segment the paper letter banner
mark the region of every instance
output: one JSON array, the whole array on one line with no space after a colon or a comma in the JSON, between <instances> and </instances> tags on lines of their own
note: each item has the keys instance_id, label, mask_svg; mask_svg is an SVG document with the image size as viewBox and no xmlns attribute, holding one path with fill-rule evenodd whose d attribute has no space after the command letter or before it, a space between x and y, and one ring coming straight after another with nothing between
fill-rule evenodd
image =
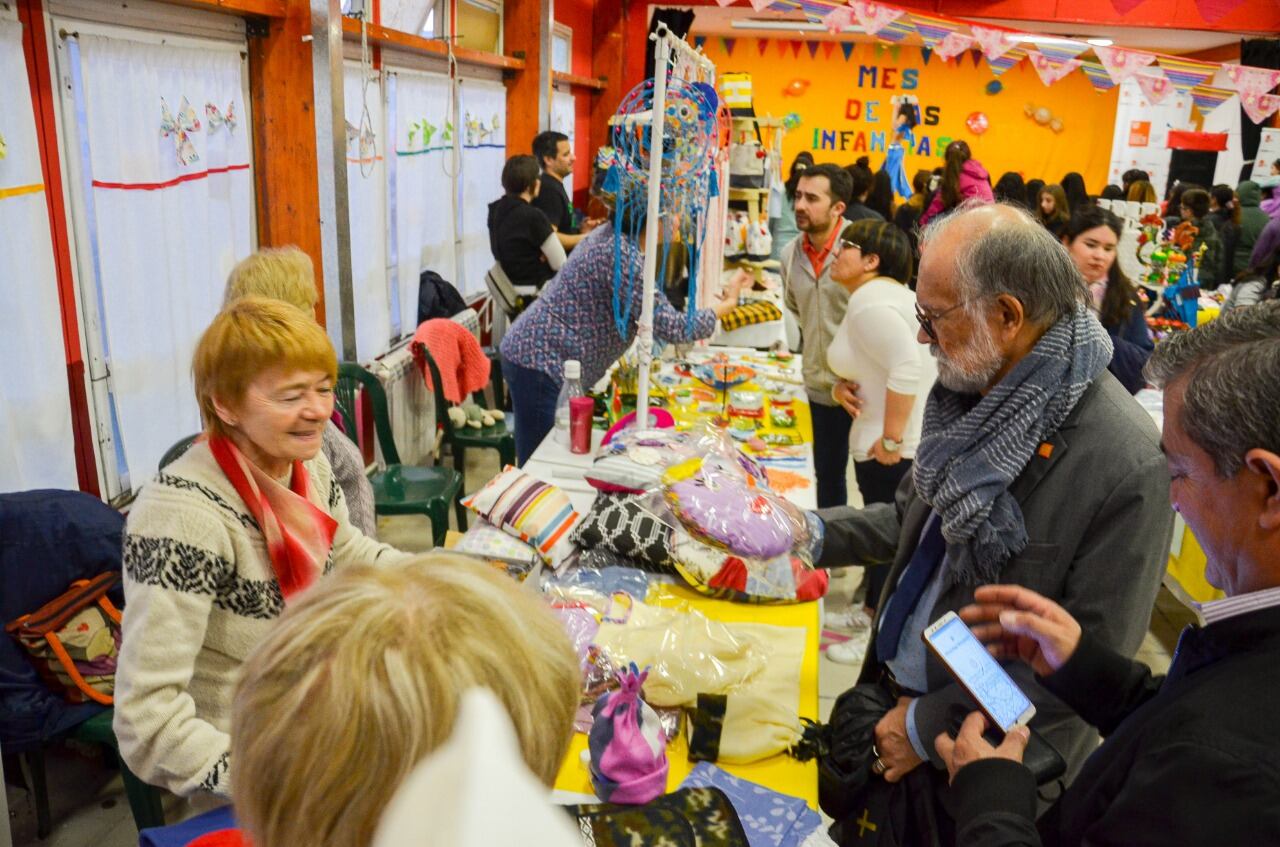
<instances>
[{"instance_id":1,"label":"paper letter banner","mask_svg":"<svg viewBox=\"0 0 1280 847\"><path fill-rule=\"evenodd\" d=\"M1237 93L1229 89L1219 88L1208 86L1199 86L1191 90L1191 96L1194 103L1201 113L1206 116Z\"/></svg>"},{"instance_id":2,"label":"paper letter banner","mask_svg":"<svg viewBox=\"0 0 1280 847\"><path fill-rule=\"evenodd\" d=\"M1050 86L1060 80L1083 64L1080 60L1072 58L1065 61L1058 61L1037 51L1028 51L1028 57L1044 85Z\"/></svg>"},{"instance_id":3,"label":"paper letter banner","mask_svg":"<svg viewBox=\"0 0 1280 847\"><path fill-rule=\"evenodd\" d=\"M1222 68L1226 71L1231 85L1242 94L1247 93L1265 94L1269 92L1280 83L1280 70L1274 70L1231 64L1223 64Z\"/></svg>"},{"instance_id":4,"label":"paper letter banner","mask_svg":"<svg viewBox=\"0 0 1280 847\"><path fill-rule=\"evenodd\" d=\"M1093 86L1099 92L1104 92L1115 87L1116 83L1101 64L1085 61L1082 65L1082 70Z\"/></svg>"},{"instance_id":5,"label":"paper letter banner","mask_svg":"<svg viewBox=\"0 0 1280 847\"><path fill-rule=\"evenodd\" d=\"M851 0L850 6L861 27L870 35L875 36L883 29L904 15L904 10L888 7L869 0Z\"/></svg>"},{"instance_id":6,"label":"paper letter banner","mask_svg":"<svg viewBox=\"0 0 1280 847\"><path fill-rule=\"evenodd\" d=\"M1260 124L1280 109L1280 96L1267 94L1260 94L1252 93L1242 93L1240 97L1242 106L1249 117L1256 124Z\"/></svg>"},{"instance_id":7,"label":"paper letter banner","mask_svg":"<svg viewBox=\"0 0 1280 847\"><path fill-rule=\"evenodd\" d=\"M1158 61L1166 77L1180 93L1187 94L1195 87L1204 83L1215 74L1219 65L1165 56L1161 56Z\"/></svg>"},{"instance_id":8,"label":"paper letter banner","mask_svg":"<svg viewBox=\"0 0 1280 847\"><path fill-rule=\"evenodd\" d=\"M1165 100L1169 94L1174 91L1173 85L1164 76L1145 72L1134 75L1145 98L1150 105L1157 105Z\"/></svg>"},{"instance_id":9,"label":"paper letter banner","mask_svg":"<svg viewBox=\"0 0 1280 847\"><path fill-rule=\"evenodd\" d=\"M1093 47L1094 51L1102 64L1114 81L1118 84L1155 60L1154 54L1111 47Z\"/></svg>"},{"instance_id":10,"label":"paper letter banner","mask_svg":"<svg viewBox=\"0 0 1280 847\"><path fill-rule=\"evenodd\" d=\"M854 18L853 10L847 7L837 7L828 12L823 18L822 21L828 31L834 34L841 32L844 28L852 26Z\"/></svg>"},{"instance_id":11,"label":"paper letter banner","mask_svg":"<svg viewBox=\"0 0 1280 847\"><path fill-rule=\"evenodd\" d=\"M977 26L970 26L974 38L981 48L983 55L989 60L999 59L1013 48L1017 46L1018 42L1009 32Z\"/></svg>"}]
</instances>

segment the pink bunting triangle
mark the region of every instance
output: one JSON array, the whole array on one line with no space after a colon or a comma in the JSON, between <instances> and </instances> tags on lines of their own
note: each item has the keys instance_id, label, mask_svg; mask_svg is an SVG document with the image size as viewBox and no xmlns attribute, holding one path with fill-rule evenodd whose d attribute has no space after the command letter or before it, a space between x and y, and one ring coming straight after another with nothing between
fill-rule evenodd
<instances>
[{"instance_id":1,"label":"pink bunting triangle","mask_svg":"<svg viewBox=\"0 0 1280 847\"><path fill-rule=\"evenodd\" d=\"M1262 93L1249 92L1240 95L1241 105L1249 117L1255 124L1259 124L1266 120L1280 109L1280 96Z\"/></svg>"},{"instance_id":2,"label":"pink bunting triangle","mask_svg":"<svg viewBox=\"0 0 1280 847\"><path fill-rule=\"evenodd\" d=\"M822 21L827 30L834 34L839 34L844 28L853 26L854 14L853 10L847 7L836 7L822 17Z\"/></svg>"},{"instance_id":3,"label":"pink bunting triangle","mask_svg":"<svg viewBox=\"0 0 1280 847\"><path fill-rule=\"evenodd\" d=\"M1146 101L1152 105L1157 105L1162 102L1174 91L1174 87L1168 79L1158 73L1140 72L1134 75Z\"/></svg>"},{"instance_id":4,"label":"pink bunting triangle","mask_svg":"<svg viewBox=\"0 0 1280 847\"><path fill-rule=\"evenodd\" d=\"M974 25L971 29L974 39L979 45L984 56L989 60L998 59L1019 43L1013 34L1004 30L998 30Z\"/></svg>"},{"instance_id":5,"label":"pink bunting triangle","mask_svg":"<svg viewBox=\"0 0 1280 847\"><path fill-rule=\"evenodd\" d=\"M1196 4L1202 18L1208 23L1214 23L1241 5L1243 0L1196 0Z\"/></svg>"},{"instance_id":6,"label":"pink bunting triangle","mask_svg":"<svg viewBox=\"0 0 1280 847\"><path fill-rule=\"evenodd\" d=\"M859 24L868 34L873 36L879 33L882 29L900 18L904 14L903 10L887 6L868 0L850 0L849 4Z\"/></svg>"},{"instance_id":7,"label":"pink bunting triangle","mask_svg":"<svg viewBox=\"0 0 1280 847\"><path fill-rule=\"evenodd\" d=\"M948 61L968 49L974 42L974 38L957 32L948 34L935 45L934 51L939 57Z\"/></svg>"},{"instance_id":8,"label":"pink bunting triangle","mask_svg":"<svg viewBox=\"0 0 1280 847\"><path fill-rule=\"evenodd\" d=\"M1119 84L1142 68L1152 63L1156 58L1154 54L1138 51L1112 47L1095 47L1093 49L1100 62L1115 82Z\"/></svg>"},{"instance_id":9,"label":"pink bunting triangle","mask_svg":"<svg viewBox=\"0 0 1280 847\"><path fill-rule=\"evenodd\" d=\"M1065 61L1059 61L1052 59L1037 51L1028 51L1027 55L1044 85L1050 86L1081 66L1082 62L1078 59L1069 59Z\"/></svg>"},{"instance_id":10,"label":"pink bunting triangle","mask_svg":"<svg viewBox=\"0 0 1280 847\"><path fill-rule=\"evenodd\" d=\"M1242 94L1249 93L1264 94L1269 92L1280 83L1280 70L1274 70L1234 64L1223 64L1223 68L1226 72L1229 81L1229 85Z\"/></svg>"},{"instance_id":11,"label":"pink bunting triangle","mask_svg":"<svg viewBox=\"0 0 1280 847\"><path fill-rule=\"evenodd\" d=\"M750 4L755 12L759 13L765 11L775 0L750 0Z\"/></svg>"}]
</instances>

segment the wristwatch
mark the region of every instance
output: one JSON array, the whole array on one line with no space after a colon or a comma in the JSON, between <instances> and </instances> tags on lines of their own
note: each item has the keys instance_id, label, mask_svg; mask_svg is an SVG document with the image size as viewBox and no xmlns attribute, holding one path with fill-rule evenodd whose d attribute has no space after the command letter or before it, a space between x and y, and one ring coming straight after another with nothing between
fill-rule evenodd
<instances>
[{"instance_id":1,"label":"wristwatch","mask_svg":"<svg viewBox=\"0 0 1280 847\"><path fill-rule=\"evenodd\" d=\"M896 453L900 451L903 445L902 440L895 440L888 437L882 437L881 442L881 447L887 452L892 453Z\"/></svg>"}]
</instances>

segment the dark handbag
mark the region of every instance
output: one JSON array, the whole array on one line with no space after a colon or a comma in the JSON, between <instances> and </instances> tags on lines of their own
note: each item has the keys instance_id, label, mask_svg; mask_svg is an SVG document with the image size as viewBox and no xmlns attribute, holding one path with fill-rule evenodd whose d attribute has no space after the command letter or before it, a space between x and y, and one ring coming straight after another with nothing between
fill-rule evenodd
<instances>
[{"instance_id":1,"label":"dark handbag","mask_svg":"<svg viewBox=\"0 0 1280 847\"><path fill-rule=\"evenodd\" d=\"M434 271L424 270L420 275L417 320L418 325L432 318L449 318L466 309L466 303L455 287Z\"/></svg>"}]
</instances>

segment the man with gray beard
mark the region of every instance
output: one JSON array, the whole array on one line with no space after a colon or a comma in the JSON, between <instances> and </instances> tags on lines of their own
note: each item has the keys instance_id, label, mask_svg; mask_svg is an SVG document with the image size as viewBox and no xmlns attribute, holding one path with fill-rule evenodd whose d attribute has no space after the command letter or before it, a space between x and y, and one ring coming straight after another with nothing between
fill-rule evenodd
<instances>
[{"instance_id":1,"label":"man with gray beard","mask_svg":"<svg viewBox=\"0 0 1280 847\"><path fill-rule=\"evenodd\" d=\"M1168 555L1173 514L1168 504L1169 478L1152 419L1106 369L1112 353L1110 338L1088 306L1083 281L1064 248L1026 212L1010 205L988 205L955 211L924 230L917 293L918 338L937 358L939 378L928 399L916 464L897 492L896 503L818 510L826 531L820 567L892 564L858 682L879 689L888 710L875 723L870 761L872 779L910 780L913 795L939 796L947 775L932 739L949 730L955 705L974 708L967 695L925 648L921 632L942 615L972 603L976 586L1006 582L1031 588L1066 608L1094 638L1118 653L1132 657L1141 643ZM1011 661L1006 668L1037 707L1031 726L1066 759L1068 782L1098 742L1098 734L1038 683L1027 665ZM863 808L843 809L837 801L827 811L837 819L832 835L856 840ZM868 702L866 697L838 700L832 722L837 731L850 720L841 703ZM936 821L946 842L949 818L939 804L931 803ZM902 843L927 840L919 832Z\"/></svg>"}]
</instances>

